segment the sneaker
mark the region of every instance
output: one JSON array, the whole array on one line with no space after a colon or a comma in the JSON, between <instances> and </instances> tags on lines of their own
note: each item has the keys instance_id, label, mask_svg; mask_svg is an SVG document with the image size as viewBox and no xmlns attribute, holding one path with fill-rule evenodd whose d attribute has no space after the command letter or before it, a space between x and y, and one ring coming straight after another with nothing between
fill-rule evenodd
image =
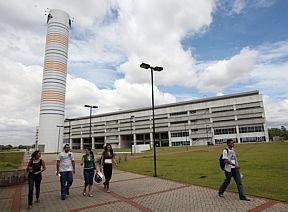
<instances>
[{"instance_id":1,"label":"sneaker","mask_svg":"<svg viewBox=\"0 0 288 212\"><path fill-rule=\"evenodd\" d=\"M218 196L222 198L224 198L224 195L220 193L218 193Z\"/></svg>"},{"instance_id":2,"label":"sneaker","mask_svg":"<svg viewBox=\"0 0 288 212\"><path fill-rule=\"evenodd\" d=\"M88 194L88 197L93 197L93 195L92 194Z\"/></svg>"},{"instance_id":3,"label":"sneaker","mask_svg":"<svg viewBox=\"0 0 288 212\"><path fill-rule=\"evenodd\" d=\"M61 200L65 200L65 196L61 196Z\"/></svg>"},{"instance_id":4,"label":"sneaker","mask_svg":"<svg viewBox=\"0 0 288 212\"><path fill-rule=\"evenodd\" d=\"M32 209L32 205L28 205L27 209L28 207L28 209Z\"/></svg>"},{"instance_id":5,"label":"sneaker","mask_svg":"<svg viewBox=\"0 0 288 212\"><path fill-rule=\"evenodd\" d=\"M39 203L40 201L40 199L36 199L36 201L34 202Z\"/></svg>"},{"instance_id":6,"label":"sneaker","mask_svg":"<svg viewBox=\"0 0 288 212\"><path fill-rule=\"evenodd\" d=\"M86 193L84 192L81 194L84 196L86 196Z\"/></svg>"}]
</instances>

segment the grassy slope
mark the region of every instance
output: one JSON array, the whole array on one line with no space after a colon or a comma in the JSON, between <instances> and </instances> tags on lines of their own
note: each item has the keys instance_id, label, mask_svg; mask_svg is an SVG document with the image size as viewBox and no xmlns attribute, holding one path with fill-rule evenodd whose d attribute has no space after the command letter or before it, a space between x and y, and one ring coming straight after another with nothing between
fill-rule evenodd
<instances>
[{"instance_id":1,"label":"grassy slope","mask_svg":"<svg viewBox=\"0 0 288 212\"><path fill-rule=\"evenodd\" d=\"M22 163L23 155L25 153L21 152L16 152L14 153L7 152L3 153L0 153L0 171L16 169L18 169L19 165Z\"/></svg>"},{"instance_id":2,"label":"grassy slope","mask_svg":"<svg viewBox=\"0 0 288 212\"><path fill-rule=\"evenodd\" d=\"M266 144L248 144L236 145L236 150L241 170L244 176L243 181L244 189L247 194L255 195L282 200L288 201L288 183L287 179L288 173L288 162L287 158L288 152L288 143L268 143ZM211 151L202 152L204 151L185 153L181 154L160 156L157 160L158 177L188 183L212 187L218 189L223 180L223 174L220 170L218 162L219 156L223 150L218 148ZM148 175L152 175L153 167L153 158L139 158L120 163L120 169ZM234 181L229 187L229 191L237 191Z\"/></svg>"}]
</instances>

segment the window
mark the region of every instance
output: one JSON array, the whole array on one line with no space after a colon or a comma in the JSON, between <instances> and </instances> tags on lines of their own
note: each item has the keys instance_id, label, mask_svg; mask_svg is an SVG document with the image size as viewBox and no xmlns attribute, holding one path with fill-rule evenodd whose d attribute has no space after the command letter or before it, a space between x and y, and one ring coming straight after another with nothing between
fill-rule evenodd
<instances>
[{"instance_id":1,"label":"window","mask_svg":"<svg viewBox=\"0 0 288 212\"><path fill-rule=\"evenodd\" d=\"M187 131L173 131L175 132L171 132L171 137L185 137L189 136L189 132Z\"/></svg>"},{"instance_id":2,"label":"window","mask_svg":"<svg viewBox=\"0 0 288 212\"><path fill-rule=\"evenodd\" d=\"M170 113L170 116L174 116L183 115L187 115L187 111L182 111L180 112Z\"/></svg>"},{"instance_id":3,"label":"window","mask_svg":"<svg viewBox=\"0 0 288 212\"><path fill-rule=\"evenodd\" d=\"M176 125L183 124L187 124L187 121L176 121L174 122L170 122L171 125Z\"/></svg>"},{"instance_id":4,"label":"window","mask_svg":"<svg viewBox=\"0 0 288 212\"><path fill-rule=\"evenodd\" d=\"M175 142L172 142L171 145L174 146L190 146L190 141L179 141Z\"/></svg>"},{"instance_id":5,"label":"window","mask_svg":"<svg viewBox=\"0 0 288 212\"><path fill-rule=\"evenodd\" d=\"M217 139L213 140L215 141L215 144L221 144L225 143L226 145L227 140L229 139L227 138L228 139ZM235 141L233 142L238 142L238 139L236 138L228 138L230 139L233 139Z\"/></svg>"},{"instance_id":6,"label":"window","mask_svg":"<svg viewBox=\"0 0 288 212\"><path fill-rule=\"evenodd\" d=\"M242 143L253 142L261 142L266 141L266 140L265 136L260 136L262 137L248 137L240 138L240 142Z\"/></svg>"},{"instance_id":7,"label":"window","mask_svg":"<svg viewBox=\"0 0 288 212\"><path fill-rule=\"evenodd\" d=\"M214 133L215 135L230 134L236 134L236 128L234 127L232 128L228 128L214 129Z\"/></svg>"},{"instance_id":8,"label":"window","mask_svg":"<svg viewBox=\"0 0 288 212\"><path fill-rule=\"evenodd\" d=\"M239 128L239 132L242 133L258 132L264 132L264 128L263 125L256 125L254 126L240 126Z\"/></svg>"}]
</instances>

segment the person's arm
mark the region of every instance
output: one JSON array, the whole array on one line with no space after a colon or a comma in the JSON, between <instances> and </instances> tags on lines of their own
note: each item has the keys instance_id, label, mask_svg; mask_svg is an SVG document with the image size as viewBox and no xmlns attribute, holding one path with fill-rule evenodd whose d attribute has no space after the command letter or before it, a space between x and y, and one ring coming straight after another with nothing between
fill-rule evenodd
<instances>
[{"instance_id":1,"label":"person's arm","mask_svg":"<svg viewBox=\"0 0 288 212\"><path fill-rule=\"evenodd\" d=\"M104 153L103 151L100 161L100 169L101 173L103 171L104 157L105 159Z\"/></svg>"},{"instance_id":2,"label":"person's arm","mask_svg":"<svg viewBox=\"0 0 288 212\"><path fill-rule=\"evenodd\" d=\"M33 174L35 174L36 175L41 173L45 171L46 170L46 166L44 160L41 159L41 163L42 169L39 171Z\"/></svg>"},{"instance_id":3,"label":"person's arm","mask_svg":"<svg viewBox=\"0 0 288 212\"><path fill-rule=\"evenodd\" d=\"M72 162L73 172L75 175L75 161L73 159Z\"/></svg>"},{"instance_id":4,"label":"person's arm","mask_svg":"<svg viewBox=\"0 0 288 212\"><path fill-rule=\"evenodd\" d=\"M75 161L73 153L70 154L72 154L71 163L72 161L73 172L75 175Z\"/></svg>"},{"instance_id":5,"label":"person's arm","mask_svg":"<svg viewBox=\"0 0 288 212\"><path fill-rule=\"evenodd\" d=\"M228 149L224 149L222 155L223 155L222 159L223 157L224 163L225 163L235 166L235 164L230 161L228 157L229 152L228 154L229 149L228 151Z\"/></svg>"},{"instance_id":6,"label":"person's arm","mask_svg":"<svg viewBox=\"0 0 288 212\"><path fill-rule=\"evenodd\" d=\"M225 163L229 164L235 167L236 168L240 169L240 167L237 162L235 164L231 162L228 158L227 152L228 151L224 150L226 152L223 152L223 156L224 162Z\"/></svg>"},{"instance_id":7,"label":"person's arm","mask_svg":"<svg viewBox=\"0 0 288 212\"><path fill-rule=\"evenodd\" d=\"M115 155L113 154L112 160L117 167L118 165L118 164L116 160L115 159Z\"/></svg>"},{"instance_id":8,"label":"person's arm","mask_svg":"<svg viewBox=\"0 0 288 212\"><path fill-rule=\"evenodd\" d=\"M56 174L58 177L59 173L60 161L61 160L57 160L56 165Z\"/></svg>"},{"instance_id":9,"label":"person's arm","mask_svg":"<svg viewBox=\"0 0 288 212\"><path fill-rule=\"evenodd\" d=\"M28 171L31 166L31 161L29 161L27 165L27 169L26 167L27 171Z\"/></svg>"},{"instance_id":10,"label":"person's arm","mask_svg":"<svg viewBox=\"0 0 288 212\"><path fill-rule=\"evenodd\" d=\"M237 165L233 163L227 159L225 159L224 162L231 165L235 166Z\"/></svg>"},{"instance_id":11,"label":"person's arm","mask_svg":"<svg viewBox=\"0 0 288 212\"><path fill-rule=\"evenodd\" d=\"M46 165L44 160L42 160L42 169L43 167L42 172L46 170Z\"/></svg>"},{"instance_id":12,"label":"person's arm","mask_svg":"<svg viewBox=\"0 0 288 212\"><path fill-rule=\"evenodd\" d=\"M80 163L81 167L84 163L84 155L83 154L81 161L81 165Z\"/></svg>"}]
</instances>

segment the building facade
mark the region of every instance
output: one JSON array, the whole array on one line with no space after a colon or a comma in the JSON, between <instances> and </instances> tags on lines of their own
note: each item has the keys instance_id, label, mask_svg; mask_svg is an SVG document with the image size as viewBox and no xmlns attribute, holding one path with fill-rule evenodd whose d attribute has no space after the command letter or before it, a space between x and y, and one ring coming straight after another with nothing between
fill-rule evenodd
<instances>
[{"instance_id":1,"label":"building facade","mask_svg":"<svg viewBox=\"0 0 288 212\"><path fill-rule=\"evenodd\" d=\"M71 25L70 17L66 12L59 10L53 9L49 11L47 19L47 25L48 23L46 42L44 63L42 87L40 110L39 127L39 139L38 146L41 151L48 152L58 152L61 145L62 147L62 142L57 141L63 141L63 130L61 127L64 123L66 83L67 67L69 32ZM58 133L59 126L62 130L62 133Z\"/></svg>"},{"instance_id":2,"label":"building facade","mask_svg":"<svg viewBox=\"0 0 288 212\"><path fill-rule=\"evenodd\" d=\"M170 104L160 105L155 107L155 126L156 130L155 137L156 146L184 146L207 145L207 143L220 144L231 138L239 143L254 142L268 142L268 133L265 121L265 114L263 104L262 95L257 91L252 91L234 94L174 103ZM90 138L90 117L88 116L65 120L64 129L64 142L71 145L73 149L82 149L86 147L101 148L108 143L115 147L130 147L131 145L148 144L152 144L152 114L151 107L145 107L131 110L119 111L110 113L95 115L91 116L91 133L92 141Z\"/></svg>"}]
</instances>

